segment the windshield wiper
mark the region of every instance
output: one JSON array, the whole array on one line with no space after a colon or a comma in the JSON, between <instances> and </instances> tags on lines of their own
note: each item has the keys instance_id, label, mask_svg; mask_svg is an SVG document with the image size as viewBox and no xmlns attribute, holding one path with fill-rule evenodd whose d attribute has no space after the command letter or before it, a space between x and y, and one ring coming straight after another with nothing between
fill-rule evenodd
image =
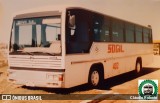
<instances>
[{"instance_id":1,"label":"windshield wiper","mask_svg":"<svg viewBox=\"0 0 160 103\"><path fill-rule=\"evenodd\" d=\"M26 52L22 51L25 53L31 55L32 55L34 54L30 52Z\"/></svg>"},{"instance_id":2,"label":"windshield wiper","mask_svg":"<svg viewBox=\"0 0 160 103\"><path fill-rule=\"evenodd\" d=\"M28 52L31 53L40 53L47 54L53 56L55 56L55 54L46 52L37 51L35 52Z\"/></svg>"},{"instance_id":3,"label":"windshield wiper","mask_svg":"<svg viewBox=\"0 0 160 103\"><path fill-rule=\"evenodd\" d=\"M49 55L54 56L55 56L55 54L46 52L42 52L47 54Z\"/></svg>"},{"instance_id":4,"label":"windshield wiper","mask_svg":"<svg viewBox=\"0 0 160 103\"><path fill-rule=\"evenodd\" d=\"M33 55L33 53L22 50L17 50L17 52L25 53L31 55Z\"/></svg>"}]
</instances>

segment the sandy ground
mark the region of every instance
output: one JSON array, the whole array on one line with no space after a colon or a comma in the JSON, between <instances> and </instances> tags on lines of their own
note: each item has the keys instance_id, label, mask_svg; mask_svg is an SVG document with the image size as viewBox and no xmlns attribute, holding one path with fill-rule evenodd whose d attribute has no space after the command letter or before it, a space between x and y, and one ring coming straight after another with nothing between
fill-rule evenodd
<instances>
[{"instance_id":1,"label":"sandy ground","mask_svg":"<svg viewBox=\"0 0 160 103\"><path fill-rule=\"evenodd\" d=\"M1 53L0 51L0 67L5 66L3 65L7 65L7 60Z\"/></svg>"}]
</instances>

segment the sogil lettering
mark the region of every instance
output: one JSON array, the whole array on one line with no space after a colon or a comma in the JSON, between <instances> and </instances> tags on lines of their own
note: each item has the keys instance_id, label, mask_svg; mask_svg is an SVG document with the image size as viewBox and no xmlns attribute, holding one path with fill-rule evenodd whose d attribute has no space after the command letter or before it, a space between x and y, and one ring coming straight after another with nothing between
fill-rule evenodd
<instances>
[{"instance_id":1,"label":"sogil lettering","mask_svg":"<svg viewBox=\"0 0 160 103\"><path fill-rule=\"evenodd\" d=\"M109 44L108 47L108 53L120 53L124 52L122 45L118 44Z\"/></svg>"}]
</instances>

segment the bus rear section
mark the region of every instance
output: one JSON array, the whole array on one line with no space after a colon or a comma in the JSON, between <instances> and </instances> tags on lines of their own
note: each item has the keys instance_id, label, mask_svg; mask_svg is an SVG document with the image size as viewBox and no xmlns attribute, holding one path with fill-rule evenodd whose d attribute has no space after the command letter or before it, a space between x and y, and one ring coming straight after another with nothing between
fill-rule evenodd
<instances>
[{"instance_id":1,"label":"bus rear section","mask_svg":"<svg viewBox=\"0 0 160 103\"><path fill-rule=\"evenodd\" d=\"M61 12L57 11L51 11L47 12L30 13L26 14L18 15L14 18L11 37L10 43L9 60L9 81L11 81L16 84L25 85L27 86L48 87L60 88L64 86L64 72L65 72L62 53L61 28L62 25L61 20L61 16L62 18Z\"/></svg>"}]
</instances>

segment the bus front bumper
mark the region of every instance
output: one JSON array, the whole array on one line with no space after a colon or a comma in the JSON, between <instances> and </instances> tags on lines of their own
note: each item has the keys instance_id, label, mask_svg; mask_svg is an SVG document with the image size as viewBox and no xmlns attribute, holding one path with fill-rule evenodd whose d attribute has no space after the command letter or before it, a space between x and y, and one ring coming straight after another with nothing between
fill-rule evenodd
<instances>
[{"instance_id":1,"label":"bus front bumper","mask_svg":"<svg viewBox=\"0 0 160 103\"><path fill-rule=\"evenodd\" d=\"M10 83L11 82L17 85L23 85L31 87L40 87L55 88L64 88L64 73L54 73L40 72L24 71L19 71L9 70L9 75L8 79Z\"/></svg>"}]
</instances>

